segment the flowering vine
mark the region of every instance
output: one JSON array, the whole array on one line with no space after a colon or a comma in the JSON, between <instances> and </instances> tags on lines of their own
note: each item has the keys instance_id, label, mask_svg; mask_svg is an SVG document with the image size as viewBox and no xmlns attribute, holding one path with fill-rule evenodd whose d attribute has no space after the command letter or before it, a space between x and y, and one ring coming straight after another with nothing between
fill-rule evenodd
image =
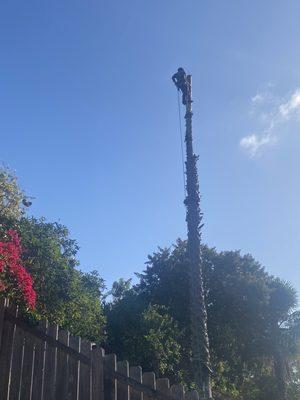
<instances>
[{"instance_id":1,"label":"flowering vine","mask_svg":"<svg viewBox=\"0 0 300 400\"><path fill-rule=\"evenodd\" d=\"M33 287L32 277L24 267L21 260L22 248L18 233L14 230L10 229L5 236L4 240L0 241L0 295L2 292L6 296L16 299L27 307L33 309L36 303L36 293Z\"/></svg>"}]
</instances>

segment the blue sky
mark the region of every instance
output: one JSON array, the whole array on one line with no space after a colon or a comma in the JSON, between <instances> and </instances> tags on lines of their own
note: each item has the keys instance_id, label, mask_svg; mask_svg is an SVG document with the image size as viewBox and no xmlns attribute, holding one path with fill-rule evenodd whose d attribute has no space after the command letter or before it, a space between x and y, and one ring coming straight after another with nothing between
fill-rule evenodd
<instances>
[{"instance_id":1,"label":"blue sky","mask_svg":"<svg viewBox=\"0 0 300 400\"><path fill-rule=\"evenodd\" d=\"M177 108L177 95L170 78L179 65L185 67L193 76L195 150L200 155L199 171L204 217L203 241L220 250L240 249L244 253L251 253L272 273L291 281L299 290L300 196L299 166L300 124L300 46L299 1L259 0L205 0L177 0L127 1L75 0L31 1L9 0L0 3L0 125L1 139L0 160L16 170L21 186L31 195L36 197L31 212L52 221L59 220L69 227L72 236L79 241L81 266L85 270L97 268L109 284L119 277L131 277L134 271L142 271L148 254L186 235Z\"/></svg>"}]
</instances>

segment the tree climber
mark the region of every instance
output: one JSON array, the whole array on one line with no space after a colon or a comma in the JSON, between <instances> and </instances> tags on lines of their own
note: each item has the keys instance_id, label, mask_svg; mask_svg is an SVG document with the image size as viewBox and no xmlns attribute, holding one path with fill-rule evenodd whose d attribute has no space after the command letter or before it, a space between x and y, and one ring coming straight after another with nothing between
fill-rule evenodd
<instances>
[{"instance_id":1,"label":"tree climber","mask_svg":"<svg viewBox=\"0 0 300 400\"><path fill-rule=\"evenodd\" d=\"M178 90L180 90L182 93L182 101L183 105L186 105L187 100L188 88L187 76L183 68L180 67L176 73L172 76L172 79L176 86Z\"/></svg>"}]
</instances>

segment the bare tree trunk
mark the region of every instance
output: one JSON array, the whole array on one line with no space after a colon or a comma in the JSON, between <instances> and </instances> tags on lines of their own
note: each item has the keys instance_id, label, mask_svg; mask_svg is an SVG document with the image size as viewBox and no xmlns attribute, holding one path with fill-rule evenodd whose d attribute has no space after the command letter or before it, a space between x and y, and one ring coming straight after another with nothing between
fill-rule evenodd
<instances>
[{"instance_id":1,"label":"bare tree trunk","mask_svg":"<svg viewBox=\"0 0 300 400\"><path fill-rule=\"evenodd\" d=\"M189 279L191 329L193 360L195 379L200 388L202 387L204 394L206 400L212 398L210 374L210 360L209 341L207 327L207 315L204 292L202 268L202 260L200 247L201 239L201 227L202 215L200 209L200 200L198 176L196 163L198 158L193 151L192 123L191 75L186 78L188 86L186 104L186 133L185 137L186 147L186 174L187 178L186 185L187 197L186 195L185 203L187 210L186 218L188 231L188 242L187 246L189 263Z\"/></svg>"}]
</instances>

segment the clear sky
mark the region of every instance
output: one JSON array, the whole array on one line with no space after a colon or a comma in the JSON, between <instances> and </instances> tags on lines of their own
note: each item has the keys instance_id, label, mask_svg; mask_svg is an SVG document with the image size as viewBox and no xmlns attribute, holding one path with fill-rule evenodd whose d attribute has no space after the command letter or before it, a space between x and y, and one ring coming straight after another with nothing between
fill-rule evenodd
<instances>
[{"instance_id":1,"label":"clear sky","mask_svg":"<svg viewBox=\"0 0 300 400\"><path fill-rule=\"evenodd\" d=\"M52 221L59 220L69 227L72 236L79 241L81 266L85 271L96 267L109 284L119 277L131 277L134 271L142 271L148 254L186 235L176 91L169 79L178 66L184 66L193 75L195 151L200 155L199 171L204 217L203 241L220 250L241 249L242 253L251 253L272 273L290 281L300 290L299 254L300 234L300 157L300 4L299 0L150 0L33 0L29 1L3 0L0 5L0 125L1 139L0 160L16 170L22 187L35 198L31 212Z\"/></svg>"}]
</instances>

